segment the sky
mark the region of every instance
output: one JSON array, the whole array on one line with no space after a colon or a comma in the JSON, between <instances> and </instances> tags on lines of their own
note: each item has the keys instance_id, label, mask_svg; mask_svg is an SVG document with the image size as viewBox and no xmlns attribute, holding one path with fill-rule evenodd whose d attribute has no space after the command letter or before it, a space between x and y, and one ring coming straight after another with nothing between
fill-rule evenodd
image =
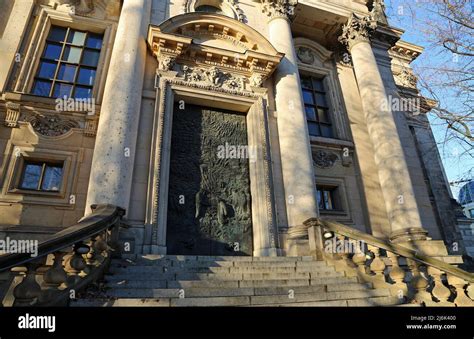
<instances>
[{"instance_id":1,"label":"sky","mask_svg":"<svg viewBox=\"0 0 474 339\"><path fill-rule=\"evenodd\" d=\"M448 56L438 47L432 45L420 26L420 23L430 15L426 9L435 1L439 0L385 0L387 16L391 25L406 30L401 39L425 47L424 51L411 65L416 71L416 67L428 64L433 65L442 65L452 60L445 60ZM472 156L459 156L464 152L457 142L448 142L443 145L445 139L446 125L429 115L429 117L434 135L438 145L438 149L443 162L447 177L450 182L457 181L461 179L473 179L474 159ZM448 105L456 105L454 98L448 87L441 95ZM454 196L457 200L459 190L463 184L450 185ZM418 9L412 13L407 5L408 1L412 2L411 7Z\"/></svg>"}]
</instances>

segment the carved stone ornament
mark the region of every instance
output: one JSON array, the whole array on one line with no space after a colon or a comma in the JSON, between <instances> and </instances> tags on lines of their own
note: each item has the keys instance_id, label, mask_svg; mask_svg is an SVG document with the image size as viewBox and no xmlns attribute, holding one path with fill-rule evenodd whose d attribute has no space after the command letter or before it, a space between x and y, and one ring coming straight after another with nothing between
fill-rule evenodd
<instances>
[{"instance_id":1,"label":"carved stone ornament","mask_svg":"<svg viewBox=\"0 0 474 339\"><path fill-rule=\"evenodd\" d=\"M338 160L338 156L334 153L323 150L317 150L314 154L314 164L318 167L324 169L330 168L334 166L335 162Z\"/></svg>"},{"instance_id":2,"label":"carved stone ornament","mask_svg":"<svg viewBox=\"0 0 474 339\"><path fill-rule=\"evenodd\" d=\"M369 42L371 36L375 29L377 25L371 16L360 17L356 14L352 14L347 23L343 27L341 36L337 39L350 50L354 45L360 42Z\"/></svg>"},{"instance_id":3,"label":"carved stone ornament","mask_svg":"<svg viewBox=\"0 0 474 339\"><path fill-rule=\"evenodd\" d=\"M235 14L237 19L241 22L245 22L247 21L243 10L241 9L237 0L224 0L221 2L225 5L229 6ZM187 13L192 12L196 9L195 8L197 1L195 0L184 0L183 3L182 9L183 13Z\"/></svg>"},{"instance_id":4,"label":"carved stone ornament","mask_svg":"<svg viewBox=\"0 0 474 339\"><path fill-rule=\"evenodd\" d=\"M312 50L310 48L304 47L298 47L296 51L297 56L300 61L306 64L314 64L315 58L315 57Z\"/></svg>"},{"instance_id":5,"label":"carved stone ornament","mask_svg":"<svg viewBox=\"0 0 474 339\"><path fill-rule=\"evenodd\" d=\"M159 61L159 70L164 71L171 71L175 63L175 58L170 56L160 56Z\"/></svg>"},{"instance_id":6,"label":"carved stone ornament","mask_svg":"<svg viewBox=\"0 0 474 339\"><path fill-rule=\"evenodd\" d=\"M26 118L26 121L29 122L35 131L44 136L55 137L60 136L68 132L73 128L78 128L80 127L78 122L70 119L64 119L60 117L55 115L50 115L48 116L44 115L36 114Z\"/></svg>"},{"instance_id":7,"label":"carved stone ornament","mask_svg":"<svg viewBox=\"0 0 474 339\"><path fill-rule=\"evenodd\" d=\"M262 0L262 12L271 18L271 19L281 17L279 18L284 18L289 20L293 19L295 7L297 4L297 0Z\"/></svg>"},{"instance_id":8,"label":"carved stone ornament","mask_svg":"<svg viewBox=\"0 0 474 339\"><path fill-rule=\"evenodd\" d=\"M6 105L6 114L4 124L5 122L5 126L10 127L15 127L17 126L20 115L20 104L11 102L7 102Z\"/></svg>"},{"instance_id":9,"label":"carved stone ornament","mask_svg":"<svg viewBox=\"0 0 474 339\"><path fill-rule=\"evenodd\" d=\"M394 78L397 85L402 87L414 89L417 89L417 77L414 75L412 70L408 68L404 68L399 72L401 73L396 74Z\"/></svg>"},{"instance_id":10,"label":"carved stone ornament","mask_svg":"<svg viewBox=\"0 0 474 339\"><path fill-rule=\"evenodd\" d=\"M235 76L229 73L224 73L218 68L214 66L208 69L196 67L197 68L193 68L183 64L182 69L184 80L188 82L199 84L206 86L210 88L225 88L231 90L243 90L243 78Z\"/></svg>"},{"instance_id":11,"label":"carved stone ornament","mask_svg":"<svg viewBox=\"0 0 474 339\"><path fill-rule=\"evenodd\" d=\"M261 74L255 74L250 78L250 82L251 86L256 87L262 87L263 84L265 79L263 75Z\"/></svg>"},{"instance_id":12,"label":"carved stone ornament","mask_svg":"<svg viewBox=\"0 0 474 339\"><path fill-rule=\"evenodd\" d=\"M371 15L375 21L376 21L385 25L388 25L388 22L387 17L385 13L385 5L384 0L374 0L373 5L373 7L371 11Z\"/></svg>"},{"instance_id":13,"label":"carved stone ornament","mask_svg":"<svg viewBox=\"0 0 474 339\"><path fill-rule=\"evenodd\" d=\"M50 3L61 5L67 5L71 10L74 14L82 15L91 14L94 10L95 9L93 0L52 0L54 1L50 1Z\"/></svg>"}]
</instances>

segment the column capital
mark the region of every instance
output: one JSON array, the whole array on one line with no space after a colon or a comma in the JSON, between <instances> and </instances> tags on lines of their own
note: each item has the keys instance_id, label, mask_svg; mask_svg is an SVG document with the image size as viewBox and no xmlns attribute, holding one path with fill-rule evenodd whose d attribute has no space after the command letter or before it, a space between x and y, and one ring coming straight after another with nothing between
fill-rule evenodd
<instances>
[{"instance_id":1,"label":"column capital","mask_svg":"<svg viewBox=\"0 0 474 339\"><path fill-rule=\"evenodd\" d=\"M363 16L361 17L353 13L346 24L342 27L342 33L337 40L347 47L350 52L353 46L360 42L370 42L370 38L377 26L376 21L370 16Z\"/></svg>"},{"instance_id":2,"label":"column capital","mask_svg":"<svg viewBox=\"0 0 474 339\"><path fill-rule=\"evenodd\" d=\"M262 8L262 12L269 16L271 20L275 18L283 18L289 20L293 19L295 6L297 5L297 0L261 0Z\"/></svg>"}]
</instances>

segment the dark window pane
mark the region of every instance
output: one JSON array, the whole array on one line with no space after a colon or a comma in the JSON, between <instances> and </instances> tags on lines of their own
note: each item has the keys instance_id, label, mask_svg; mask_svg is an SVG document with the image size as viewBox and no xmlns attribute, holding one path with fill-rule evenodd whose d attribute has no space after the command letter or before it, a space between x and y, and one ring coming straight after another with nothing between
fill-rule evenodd
<instances>
[{"instance_id":1,"label":"dark window pane","mask_svg":"<svg viewBox=\"0 0 474 339\"><path fill-rule=\"evenodd\" d=\"M327 104L326 99L324 94L316 93L316 101L318 106L328 107Z\"/></svg>"},{"instance_id":2,"label":"dark window pane","mask_svg":"<svg viewBox=\"0 0 474 339\"><path fill-rule=\"evenodd\" d=\"M303 93L304 103L310 104L314 104L313 95L311 91L303 90Z\"/></svg>"},{"instance_id":3,"label":"dark window pane","mask_svg":"<svg viewBox=\"0 0 474 339\"><path fill-rule=\"evenodd\" d=\"M57 64L55 63L49 62L43 61L45 62L41 62L39 69L38 76L44 78L54 78L54 76Z\"/></svg>"},{"instance_id":4,"label":"dark window pane","mask_svg":"<svg viewBox=\"0 0 474 339\"><path fill-rule=\"evenodd\" d=\"M324 137L332 138L333 137L332 130L330 126L321 124L320 126L321 130L321 135Z\"/></svg>"},{"instance_id":5,"label":"dark window pane","mask_svg":"<svg viewBox=\"0 0 474 339\"><path fill-rule=\"evenodd\" d=\"M70 97L72 86L67 84L57 83L56 82L54 89L54 91L53 96L56 98L61 98L65 96L68 97Z\"/></svg>"},{"instance_id":6,"label":"dark window pane","mask_svg":"<svg viewBox=\"0 0 474 339\"><path fill-rule=\"evenodd\" d=\"M301 83L303 88L311 89L312 88L311 85L311 78L305 77L301 77Z\"/></svg>"},{"instance_id":7,"label":"dark window pane","mask_svg":"<svg viewBox=\"0 0 474 339\"><path fill-rule=\"evenodd\" d=\"M312 78L313 81L312 82L314 90L322 92L324 92L324 88L322 79L320 79Z\"/></svg>"},{"instance_id":8,"label":"dark window pane","mask_svg":"<svg viewBox=\"0 0 474 339\"><path fill-rule=\"evenodd\" d=\"M70 65L66 64L62 64L60 67L58 74L57 79L66 81L71 82L73 82L77 66Z\"/></svg>"},{"instance_id":9,"label":"dark window pane","mask_svg":"<svg viewBox=\"0 0 474 339\"><path fill-rule=\"evenodd\" d=\"M75 98L92 98L92 88L77 86L75 89L74 99Z\"/></svg>"},{"instance_id":10,"label":"dark window pane","mask_svg":"<svg viewBox=\"0 0 474 339\"><path fill-rule=\"evenodd\" d=\"M48 59L55 60L59 59L61 52L61 46L56 44L47 43L46 46L43 56L44 58Z\"/></svg>"},{"instance_id":11,"label":"dark window pane","mask_svg":"<svg viewBox=\"0 0 474 339\"><path fill-rule=\"evenodd\" d=\"M68 37L67 42L72 44L74 45L83 46L85 42L86 34L85 32L82 32L71 30L69 33Z\"/></svg>"},{"instance_id":12,"label":"dark window pane","mask_svg":"<svg viewBox=\"0 0 474 339\"><path fill-rule=\"evenodd\" d=\"M80 48L67 46L65 49L64 54L62 59L71 63L75 63L78 64L80 60L81 54L81 50Z\"/></svg>"},{"instance_id":13,"label":"dark window pane","mask_svg":"<svg viewBox=\"0 0 474 339\"><path fill-rule=\"evenodd\" d=\"M307 119L311 121L315 121L316 119L315 108L310 106L305 106L306 115Z\"/></svg>"},{"instance_id":14,"label":"dark window pane","mask_svg":"<svg viewBox=\"0 0 474 339\"><path fill-rule=\"evenodd\" d=\"M27 189L38 189L38 187L40 180L42 169L42 165L40 164L26 164L20 187L20 188Z\"/></svg>"},{"instance_id":15,"label":"dark window pane","mask_svg":"<svg viewBox=\"0 0 474 339\"><path fill-rule=\"evenodd\" d=\"M48 40L51 40L60 42L64 41L66 34L66 28L56 26L52 26L48 37Z\"/></svg>"},{"instance_id":16,"label":"dark window pane","mask_svg":"<svg viewBox=\"0 0 474 339\"><path fill-rule=\"evenodd\" d=\"M87 85L91 85L91 87L94 83L95 78L96 74L96 70L86 68L82 68L82 66L79 71L79 76L78 74L77 82L80 84Z\"/></svg>"},{"instance_id":17,"label":"dark window pane","mask_svg":"<svg viewBox=\"0 0 474 339\"><path fill-rule=\"evenodd\" d=\"M82 61L82 64L89 66L96 67L98 63L100 54L98 51L86 50L85 49L84 54Z\"/></svg>"},{"instance_id":18,"label":"dark window pane","mask_svg":"<svg viewBox=\"0 0 474 339\"><path fill-rule=\"evenodd\" d=\"M102 37L101 35L93 34L89 34L86 45L88 47L97 49L101 49L102 45Z\"/></svg>"},{"instance_id":19,"label":"dark window pane","mask_svg":"<svg viewBox=\"0 0 474 339\"><path fill-rule=\"evenodd\" d=\"M50 81L48 81L36 80L34 84L32 94L40 96L49 96L52 84Z\"/></svg>"},{"instance_id":20,"label":"dark window pane","mask_svg":"<svg viewBox=\"0 0 474 339\"><path fill-rule=\"evenodd\" d=\"M50 191L59 191L62 179L62 171L63 171L62 167L56 166L46 166L41 187L41 190Z\"/></svg>"},{"instance_id":21,"label":"dark window pane","mask_svg":"<svg viewBox=\"0 0 474 339\"><path fill-rule=\"evenodd\" d=\"M323 201L322 196L322 192L321 190L317 190L317 195L318 205L320 209L324 209Z\"/></svg>"},{"instance_id":22,"label":"dark window pane","mask_svg":"<svg viewBox=\"0 0 474 339\"><path fill-rule=\"evenodd\" d=\"M318 136L320 135L319 131L319 127L317 123L314 123L308 122L308 126L309 134L313 136Z\"/></svg>"},{"instance_id":23,"label":"dark window pane","mask_svg":"<svg viewBox=\"0 0 474 339\"><path fill-rule=\"evenodd\" d=\"M318 119L319 121L329 123L328 114L328 113L327 109L322 108L318 108L317 110L318 112Z\"/></svg>"}]
</instances>

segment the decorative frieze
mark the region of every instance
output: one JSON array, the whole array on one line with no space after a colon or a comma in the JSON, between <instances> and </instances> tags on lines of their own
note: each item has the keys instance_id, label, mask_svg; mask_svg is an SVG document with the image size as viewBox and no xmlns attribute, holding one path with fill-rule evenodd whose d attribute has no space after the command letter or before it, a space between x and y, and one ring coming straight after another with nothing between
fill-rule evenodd
<instances>
[{"instance_id":1,"label":"decorative frieze","mask_svg":"<svg viewBox=\"0 0 474 339\"><path fill-rule=\"evenodd\" d=\"M262 12L268 16L272 19L277 18L282 18L290 20L293 18L295 11L295 7L297 4L297 0L262 0Z\"/></svg>"},{"instance_id":2,"label":"decorative frieze","mask_svg":"<svg viewBox=\"0 0 474 339\"><path fill-rule=\"evenodd\" d=\"M222 71L218 68L214 66L207 69L199 67L190 67L186 65L182 65L182 74L185 81L197 84L203 85L210 88L224 88L230 90L236 91L240 91L244 89L244 78L233 75Z\"/></svg>"},{"instance_id":3,"label":"decorative frieze","mask_svg":"<svg viewBox=\"0 0 474 339\"><path fill-rule=\"evenodd\" d=\"M369 42L372 34L375 30L377 25L375 20L370 16L365 16L361 17L355 14L352 14L347 23L343 26L342 33L338 40L350 50L351 50L353 46L360 42Z\"/></svg>"}]
</instances>

